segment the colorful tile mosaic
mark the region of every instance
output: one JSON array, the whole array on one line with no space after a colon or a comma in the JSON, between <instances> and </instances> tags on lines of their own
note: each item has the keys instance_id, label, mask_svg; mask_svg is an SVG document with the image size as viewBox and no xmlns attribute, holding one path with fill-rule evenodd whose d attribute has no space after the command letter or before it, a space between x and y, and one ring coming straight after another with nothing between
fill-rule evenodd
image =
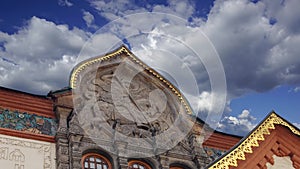
<instances>
[{"instance_id":1,"label":"colorful tile mosaic","mask_svg":"<svg viewBox=\"0 0 300 169\"><path fill-rule=\"evenodd\" d=\"M36 115L37 114L30 114L26 112L20 112L16 110L14 111L7 109L1 108L0 106L0 127L3 128L11 129L21 131L25 131L33 133L54 136L56 132L57 128L57 123L55 119Z\"/></svg>"},{"instance_id":2,"label":"colorful tile mosaic","mask_svg":"<svg viewBox=\"0 0 300 169\"><path fill-rule=\"evenodd\" d=\"M204 149L210 159L213 161L215 160L224 154L226 151L222 150L209 147L204 147Z\"/></svg>"}]
</instances>

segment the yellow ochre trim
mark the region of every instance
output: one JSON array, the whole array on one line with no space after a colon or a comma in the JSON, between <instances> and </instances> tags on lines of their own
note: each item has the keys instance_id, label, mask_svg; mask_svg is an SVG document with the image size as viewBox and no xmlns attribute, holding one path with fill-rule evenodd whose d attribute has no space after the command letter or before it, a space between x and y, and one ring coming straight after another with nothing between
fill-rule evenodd
<instances>
[{"instance_id":1,"label":"yellow ochre trim","mask_svg":"<svg viewBox=\"0 0 300 169\"><path fill-rule=\"evenodd\" d=\"M207 169L228 169L231 167L229 166L237 167L238 165L238 161L236 160L246 160L245 155L245 153L253 153L252 148L253 147L259 147L259 145L258 141L262 141L265 140L264 135L269 135L270 133L269 129L275 129L275 125L282 125L287 127L296 135L300 136L300 131L296 128L277 115L277 114L273 112L261 123L257 129L252 132L247 138L234 149L229 153L222 158L220 159L214 164Z\"/></svg>"},{"instance_id":2,"label":"yellow ochre trim","mask_svg":"<svg viewBox=\"0 0 300 169\"><path fill-rule=\"evenodd\" d=\"M77 88L76 87L77 78L80 72L86 68L88 66L102 61L107 60L122 53L123 51L126 55L130 55L128 51L125 47L122 47L120 48L114 52L108 54L100 57L97 57L91 60L88 60L84 62L79 64L79 66L76 66L74 70L72 71L70 79L70 87L73 89Z\"/></svg>"},{"instance_id":3,"label":"yellow ochre trim","mask_svg":"<svg viewBox=\"0 0 300 169\"><path fill-rule=\"evenodd\" d=\"M141 66L151 74L162 82L169 87L172 91L179 99L184 106L187 112L187 114L192 114L192 110L190 106L182 95L181 92L176 89L169 81L164 79L159 73L152 69L133 55L125 46L121 46L120 48L113 52L105 55L103 56L97 57L93 59L85 61L86 62L81 63L77 66L75 68L72 72L70 78L70 87L73 89L75 89L79 73L85 69L87 67L91 65L99 62L108 60L123 53L135 62Z\"/></svg>"}]
</instances>

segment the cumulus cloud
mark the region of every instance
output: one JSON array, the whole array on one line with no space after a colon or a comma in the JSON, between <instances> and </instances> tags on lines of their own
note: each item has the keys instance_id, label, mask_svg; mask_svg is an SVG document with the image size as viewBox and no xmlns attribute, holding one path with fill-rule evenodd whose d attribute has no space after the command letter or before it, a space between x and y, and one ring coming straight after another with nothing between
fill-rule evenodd
<instances>
[{"instance_id":1,"label":"cumulus cloud","mask_svg":"<svg viewBox=\"0 0 300 169\"><path fill-rule=\"evenodd\" d=\"M282 84L296 85L300 83L300 61L297 57L300 49L296 46L300 43L300 34L296 29L300 15L293 15L299 11L294 7L300 5L300 1L294 0L282 2L278 0L273 3L268 0L259 1L255 3L247 0L228 1L216 0L206 20L206 21L194 15L196 11L192 2L184 1L177 2L169 1L165 4L148 4L143 6L136 4L129 0L119 0L118 3L110 1L106 2L102 1L91 1L92 5L99 10L99 14L111 20L133 13L149 11L156 12L165 12L179 16L185 19L190 18L194 21L201 20L200 24L190 29L186 25L182 25L175 28L167 27L159 27L166 23L161 23L151 20L149 21L145 18L136 18L136 20L128 23L137 22L140 24L152 22L157 23L155 26L158 31L164 29L166 34L170 31L177 31L178 38L186 41L190 41L198 30L202 30L209 38L219 54L225 70L228 86L229 101L234 98L241 96L249 92L262 92L270 90ZM209 80L206 75L202 76L198 76L199 83L209 85ZM194 44L202 44L200 39L195 39ZM128 27L118 28L119 34ZM165 47L160 44L160 48Z\"/></svg>"},{"instance_id":2,"label":"cumulus cloud","mask_svg":"<svg viewBox=\"0 0 300 169\"><path fill-rule=\"evenodd\" d=\"M182 17L183 18L190 18L195 11L195 4L193 1L183 0L185 1L179 0L169 0L164 4L151 4L145 1L140 2L142 3L137 4L136 1L132 0L114 0L116 1L110 0L106 1L102 0L91 0L91 5L99 11L99 14L109 20L113 20L117 19L126 15L138 13L143 12L160 12L167 13Z\"/></svg>"},{"instance_id":3,"label":"cumulus cloud","mask_svg":"<svg viewBox=\"0 0 300 169\"><path fill-rule=\"evenodd\" d=\"M282 20L292 20L294 24L300 17L294 14L294 12L297 12L293 6L297 4L300 5L300 1L284 1L284 4L278 3L282 1L276 1L277 6L271 5L269 1L259 1L256 3L244 0L236 1L216 1L209 15L206 23L202 27L204 31L209 37L219 53L224 65L230 94L234 97L240 96L250 91L263 92L271 89L282 84L286 84L295 85L300 83L299 77L300 69L300 60L298 59L299 48L295 48L299 41L300 33L291 27L295 26L289 24ZM292 13L294 16L286 15L282 15L278 16L277 13ZM277 20L277 22L271 22L271 20ZM285 9L288 8L289 12Z\"/></svg>"},{"instance_id":4,"label":"cumulus cloud","mask_svg":"<svg viewBox=\"0 0 300 169\"><path fill-rule=\"evenodd\" d=\"M184 44L189 44L200 47L204 54L207 44L204 39L196 36L202 32L209 38L220 56L226 75L228 96L226 102L225 117L220 123L220 129L224 131L233 131L237 134L242 134L251 129L255 121L248 111L243 111L239 116L235 117L229 114L230 110L229 104L231 100L251 92L264 92L285 84L299 86L300 82L300 61L298 55L300 51L300 37L299 26L300 14L297 8L300 4L298 0L283 1L279 0L262 0L255 3L247 0L216 0L206 19L197 17L194 1L168 1L164 4L137 3L132 0L102 1L90 0L91 6L98 10L98 14L110 21L120 18L115 25L108 27L107 32L93 36L89 33L76 28L71 29L66 25L60 25L35 17L31 18L26 25L14 34L0 33L0 81L2 85L29 91L46 91L50 89L56 89L65 86L68 79L68 74L75 62L74 58L88 38L89 40L81 56L90 57L104 53L100 52L107 51L112 48L111 42L126 42L136 55L152 67L157 67L173 76L173 73L187 83L178 84L179 88L189 85L186 77L181 70L186 66L192 71L199 88L199 93L187 90L186 94L190 102L204 114L223 106L211 102L213 96L224 95L224 93L212 93L210 80L204 64L195 57L195 53L189 52ZM182 17L184 21L193 21L188 24L185 22L152 17L134 17L128 18L124 16L139 12L165 12ZM88 26L94 27L94 16L87 11L83 11L83 18ZM171 56L180 60L184 64L174 66L175 59L159 57L161 54L165 56ZM59 0L68 6L69 1ZM140 35L135 37L124 37L128 35ZM176 34L172 39L167 36ZM32 70L32 65L38 67ZM78 58L82 61L85 57ZM295 92L300 90L295 88Z\"/></svg>"},{"instance_id":5,"label":"cumulus cloud","mask_svg":"<svg viewBox=\"0 0 300 169\"><path fill-rule=\"evenodd\" d=\"M251 115L250 116L250 111L246 109L244 109L237 117L233 116L225 116L218 124L218 130L234 134L238 135L243 136L247 134L257 125L256 122L256 118Z\"/></svg>"},{"instance_id":6,"label":"cumulus cloud","mask_svg":"<svg viewBox=\"0 0 300 169\"><path fill-rule=\"evenodd\" d=\"M85 32L76 28L71 29L66 25L56 25L55 23L36 17L32 17L24 27L14 34L8 34L0 31L0 42L2 42L3 46L0 50L0 55L2 59L0 61L0 80L1 86L5 86L29 92L38 93L38 94L45 93L51 90L58 89L68 85L67 81L71 70L74 65L77 56L82 46L85 42L89 35Z\"/></svg>"},{"instance_id":7,"label":"cumulus cloud","mask_svg":"<svg viewBox=\"0 0 300 169\"><path fill-rule=\"evenodd\" d=\"M119 1L120 3L112 3L109 0L106 7L103 1L91 1L92 5L99 10L99 14L111 20L124 16L131 13L148 11L157 12L165 12L179 16L186 20L193 21L190 25L180 24L173 26L168 26L168 24L159 20L146 20L149 18L136 18L131 21L125 20L129 23L137 22L140 25L149 23L153 23L153 28L150 32L159 32L165 35L172 35L172 32L176 32L179 40L199 47L205 44L202 38L195 38L195 35L203 31L209 38L219 54L225 70L228 90L227 105L233 99L251 92L264 92L279 86L288 84L289 85L296 86L300 84L300 61L297 56L300 52L298 47L300 36L298 23L300 15L293 15L299 11L295 7L300 5L300 1L294 0L288 1L272 0L264 0L256 2L252 2L247 0L227 0L229 1L216 0L206 20L195 16L195 10L193 3L188 1L172 2L170 1L165 4L148 4L144 6L140 6L128 0ZM202 63L198 61L193 61L194 57L184 54L181 47L177 45L169 46L170 42L158 37L152 35L137 41L128 41L134 52L144 49L148 50L154 47L174 52L187 62L196 77L199 88L199 95L194 94L189 100L193 106L197 108L200 103L200 111L208 112L210 110L215 109L220 106L213 105L213 109L209 97L212 94L210 88L210 80ZM150 65L155 66L154 59L144 56L147 52L136 53ZM118 34L124 33L124 30L138 31L125 26L116 28ZM239 120L244 118L229 116L230 107L226 107L226 114L227 120L234 121L234 117ZM171 59L160 59L160 63L167 65ZM174 68L173 72L179 72ZM125 22L119 22L125 25ZM222 93L214 93L217 95Z\"/></svg>"}]
</instances>

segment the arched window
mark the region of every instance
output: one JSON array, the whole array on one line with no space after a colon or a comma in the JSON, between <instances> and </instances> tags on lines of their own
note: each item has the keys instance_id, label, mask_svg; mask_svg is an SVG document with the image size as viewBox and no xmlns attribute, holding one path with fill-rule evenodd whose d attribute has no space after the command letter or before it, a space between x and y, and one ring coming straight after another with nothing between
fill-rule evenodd
<instances>
[{"instance_id":1,"label":"arched window","mask_svg":"<svg viewBox=\"0 0 300 169\"><path fill-rule=\"evenodd\" d=\"M128 163L128 168L131 169L151 169L150 165L147 164L147 163L137 160L133 160Z\"/></svg>"},{"instance_id":2,"label":"arched window","mask_svg":"<svg viewBox=\"0 0 300 169\"><path fill-rule=\"evenodd\" d=\"M85 169L112 169L112 167L110 161L108 159L101 155L93 153L89 153L89 154L84 155L82 159L82 168Z\"/></svg>"}]
</instances>

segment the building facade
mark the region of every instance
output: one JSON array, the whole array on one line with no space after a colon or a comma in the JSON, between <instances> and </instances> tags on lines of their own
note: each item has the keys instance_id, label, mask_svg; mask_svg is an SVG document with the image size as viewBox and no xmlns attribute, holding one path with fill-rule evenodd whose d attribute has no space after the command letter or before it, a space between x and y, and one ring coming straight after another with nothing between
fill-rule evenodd
<instances>
[{"instance_id":1,"label":"building facade","mask_svg":"<svg viewBox=\"0 0 300 169\"><path fill-rule=\"evenodd\" d=\"M145 64L131 53L126 47L123 46L113 52L81 62L74 68L70 76L70 84L68 88L49 92L48 96L40 96L0 87L0 165L6 168L19 169L88 169L92 168L99 169L196 169L211 167L216 168L212 165L233 149L234 145L241 141L241 137L219 132L213 130L200 119L195 117L189 104L177 88L157 72Z\"/></svg>"}]
</instances>

